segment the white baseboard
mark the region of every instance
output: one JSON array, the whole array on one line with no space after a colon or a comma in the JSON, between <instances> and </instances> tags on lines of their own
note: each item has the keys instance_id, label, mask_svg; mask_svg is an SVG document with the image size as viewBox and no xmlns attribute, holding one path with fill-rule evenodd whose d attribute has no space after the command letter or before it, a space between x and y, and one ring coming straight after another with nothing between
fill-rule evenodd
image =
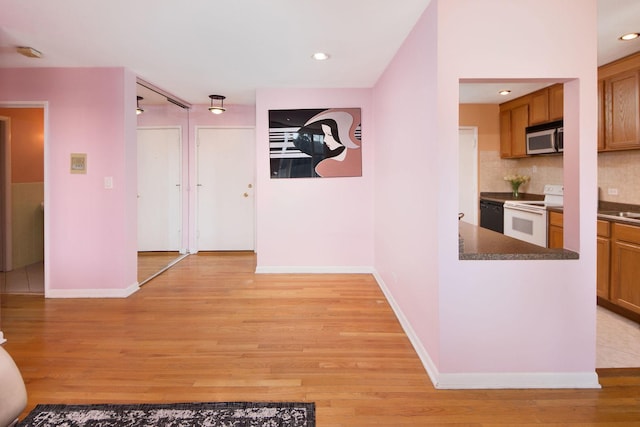
<instances>
[{"instance_id":1,"label":"white baseboard","mask_svg":"<svg viewBox=\"0 0 640 427\"><path fill-rule=\"evenodd\" d=\"M577 389L592 388L596 389L601 387L598 381L598 377L596 372L561 372L557 373L461 373L451 374L439 373L437 383L433 385L439 389L522 389L545 388L555 389L566 388Z\"/></svg>"},{"instance_id":2,"label":"white baseboard","mask_svg":"<svg viewBox=\"0 0 640 427\"><path fill-rule=\"evenodd\" d=\"M403 313L381 276L380 276L376 270L373 274L380 288L384 294L409 340L414 348L434 386L437 385L438 371L433 361L417 336L411 325Z\"/></svg>"},{"instance_id":3,"label":"white baseboard","mask_svg":"<svg viewBox=\"0 0 640 427\"><path fill-rule=\"evenodd\" d=\"M413 346L435 388L440 389L519 389L542 388L601 388L596 372L525 373L458 373L452 374L440 373L405 316L382 278L378 273L374 272L374 276L379 286L393 310L403 329Z\"/></svg>"},{"instance_id":4,"label":"white baseboard","mask_svg":"<svg viewBox=\"0 0 640 427\"><path fill-rule=\"evenodd\" d=\"M45 289L45 298L125 298L140 290L139 285L137 282L124 289Z\"/></svg>"},{"instance_id":5,"label":"white baseboard","mask_svg":"<svg viewBox=\"0 0 640 427\"><path fill-rule=\"evenodd\" d=\"M255 271L256 274L374 274L374 269L369 266L262 266L264 267L258 266Z\"/></svg>"}]
</instances>

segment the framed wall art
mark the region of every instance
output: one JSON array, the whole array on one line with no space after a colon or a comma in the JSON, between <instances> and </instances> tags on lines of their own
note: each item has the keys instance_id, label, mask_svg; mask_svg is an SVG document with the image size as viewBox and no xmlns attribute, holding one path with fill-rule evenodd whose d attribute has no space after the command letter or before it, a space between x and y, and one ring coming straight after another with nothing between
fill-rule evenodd
<instances>
[{"instance_id":1,"label":"framed wall art","mask_svg":"<svg viewBox=\"0 0 640 427\"><path fill-rule=\"evenodd\" d=\"M271 178L317 178L340 177L362 177L361 108L330 108L328 109L269 110L269 138Z\"/></svg>"}]
</instances>

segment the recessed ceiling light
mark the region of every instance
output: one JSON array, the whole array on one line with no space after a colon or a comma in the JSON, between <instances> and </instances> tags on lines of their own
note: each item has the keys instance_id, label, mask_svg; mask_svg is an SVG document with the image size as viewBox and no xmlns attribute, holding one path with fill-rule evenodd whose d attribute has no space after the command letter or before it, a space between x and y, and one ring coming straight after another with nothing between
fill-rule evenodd
<instances>
[{"instance_id":1,"label":"recessed ceiling light","mask_svg":"<svg viewBox=\"0 0 640 427\"><path fill-rule=\"evenodd\" d=\"M511 92L510 90L504 89L506 90L501 90L497 93L500 95L505 96L510 94Z\"/></svg>"},{"instance_id":2,"label":"recessed ceiling light","mask_svg":"<svg viewBox=\"0 0 640 427\"><path fill-rule=\"evenodd\" d=\"M312 55L312 58L318 61L322 61L326 60L330 58L330 55L326 53L322 52L317 52Z\"/></svg>"},{"instance_id":3,"label":"recessed ceiling light","mask_svg":"<svg viewBox=\"0 0 640 427\"><path fill-rule=\"evenodd\" d=\"M634 32L632 33L628 33L623 35L619 37L619 40L627 41L636 39L637 38L640 36L640 33Z\"/></svg>"}]
</instances>

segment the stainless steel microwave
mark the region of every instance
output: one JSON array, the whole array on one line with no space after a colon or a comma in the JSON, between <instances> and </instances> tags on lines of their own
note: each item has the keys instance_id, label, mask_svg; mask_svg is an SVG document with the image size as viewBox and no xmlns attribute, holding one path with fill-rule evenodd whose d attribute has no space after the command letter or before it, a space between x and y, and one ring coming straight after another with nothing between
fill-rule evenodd
<instances>
[{"instance_id":1,"label":"stainless steel microwave","mask_svg":"<svg viewBox=\"0 0 640 427\"><path fill-rule=\"evenodd\" d=\"M526 154L543 154L558 153L563 151L563 121L562 120L531 126L526 128Z\"/></svg>"}]
</instances>

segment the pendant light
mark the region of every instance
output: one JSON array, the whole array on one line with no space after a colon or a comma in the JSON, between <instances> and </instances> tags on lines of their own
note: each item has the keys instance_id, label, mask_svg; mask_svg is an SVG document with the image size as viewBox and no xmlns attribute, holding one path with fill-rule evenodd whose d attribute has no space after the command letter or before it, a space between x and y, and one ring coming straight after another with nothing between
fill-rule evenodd
<instances>
[{"instance_id":1,"label":"pendant light","mask_svg":"<svg viewBox=\"0 0 640 427\"><path fill-rule=\"evenodd\" d=\"M211 106L209 107L209 111L214 114L221 114L226 111L223 105L224 99L227 97L220 95L208 95L211 100ZM214 106L214 100L219 101L220 101L220 105L218 106Z\"/></svg>"},{"instance_id":2,"label":"pendant light","mask_svg":"<svg viewBox=\"0 0 640 427\"><path fill-rule=\"evenodd\" d=\"M136 114L139 115L143 113L145 111L140 107L139 102L139 101L144 99L143 97L139 96L137 96L137 103Z\"/></svg>"}]
</instances>

